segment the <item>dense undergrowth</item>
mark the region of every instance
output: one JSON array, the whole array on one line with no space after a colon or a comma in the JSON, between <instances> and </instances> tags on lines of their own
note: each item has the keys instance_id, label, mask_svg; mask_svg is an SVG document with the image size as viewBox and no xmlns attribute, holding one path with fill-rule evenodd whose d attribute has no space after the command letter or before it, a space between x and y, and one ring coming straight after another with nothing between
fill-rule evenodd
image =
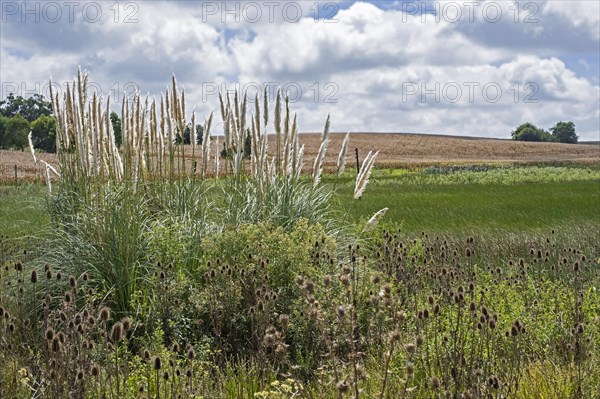
<instances>
[{"instance_id":1,"label":"dense undergrowth","mask_svg":"<svg viewBox=\"0 0 600 399\"><path fill-rule=\"evenodd\" d=\"M379 228L364 232L361 239L347 246L315 224L302 219L291 231L269 224L246 224L211 235L198 243L200 257L186 260L180 241L170 234L147 246L155 262L131 292L131 311L115 312L109 290L95 282L97 270L64 272L56 263L35 269L33 259L3 239L1 350L5 363L0 389L5 397L267 397L387 397L428 398L439 397L589 398L600 388L597 350L600 343L598 248L563 248L561 231L546 236L546 240L525 242L517 251L489 256L490 247L474 238L456 241L425 235L412 238Z\"/></svg>"}]
</instances>

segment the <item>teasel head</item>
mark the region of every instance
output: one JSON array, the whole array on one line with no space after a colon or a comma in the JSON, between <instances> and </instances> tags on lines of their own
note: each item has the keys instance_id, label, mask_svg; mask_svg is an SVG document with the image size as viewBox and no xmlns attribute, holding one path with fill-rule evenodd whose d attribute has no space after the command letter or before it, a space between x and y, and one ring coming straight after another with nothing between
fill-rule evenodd
<instances>
[{"instance_id":1,"label":"teasel head","mask_svg":"<svg viewBox=\"0 0 600 399\"><path fill-rule=\"evenodd\" d=\"M31 273L31 283L36 284L38 281L38 275L36 270L34 268Z\"/></svg>"},{"instance_id":2,"label":"teasel head","mask_svg":"<svg viewBox=\"0 0 600 399\"><path fill-rule=\"evenodd\" d=\"M22 272L23 270L23 264L19 261L15 263L15 270L18 272Z\"/></svg>"},{"instance_id":3,"label":"teasel head","mask_svg":"<svg viewBox=\"0 0 600 399\"><path fill-rule=\"evenodd\" d=\"M344 394L348 392L350 388L349 384L344 380L345 381L341 381L337 382L336 387L339 393L343 395Z\"/></svg>"},{"instance_id":4,"label":"teasel head","mask_svg":"<svg viewBox=\"0 0 600 399\"><path fill-rule=\"evenodd\" d=\"M286 330L288 326L289 322L289 316L286 314L280 314L279 319L279 321L281 325L283 330Z\"/></svg>"},{"instance_id":5,"label":"teasel head","mask_svg":"<svg viewBox=\"0 0 600 399\"><path fill-rule=\"evenodd\" d=\"M125 331L126 331L130 330L131 326L131 320L130 318L126 316L121 321L122 324Z\"/></svg>"},{"instance_id":6,"label":"teasel head","mask_svg":"<svg viewBox=\"0 0 600 399\"><path fill-rule=\"evenodd\" d=\"M87 272L84 272L81 277L82 279L82 281L87 282L89 280L89 276Z\"/></svg>"},{"instance_id":7,"label":"teasel head","mask_svg":"<svg viewBox=\"0 0 600 399\"><path fill-rule=\"evenodd\" d=\"M150 361L151 354L149 350L147 349L146 348L143 352L143 359L147 362L149 359Z\"/></svg>"},{"instance_id":8,"label":"teasel head","mask_svg":"<svg viewBox=\"0 0 600 399\"><path fill-rule=\"evenodd\" d=\"M117 322L112 326L111 333L111 340L116 343L116 342L120 341L123 337L123 331L124 333L123 325L121 322Z\"/></svg>"},{"instance_id":9,"label":"teasel head","mask_svg":"<svg viewBox=\"0 0 600 399\"><path fill-rule=\"evenodd\" d=\"M180 347L178 343L176 341L172 346L172 352L176 353L175 354L179 353L180 349Z\"/></svg>"},{"instance_id":10,"label":"teasel head","mask_svg":"<svg viewBox=\"0 0 600 399\"><path fill-rule=\"evenodd\" d=\"M187 350L187 356L189 360L191 360L195 359L196 355L195 349L191 348Z\"/></svg>"},{"instance_id":11,"label":"teasel head","mask_svg":"<svg viewBox=\"0 0 600 399\"><path fill-rule=\"evenodd\" d=\"M348 277L349 276L345 274L341 274L339 277L341 283L346 287L348 287L350 283L350 281Z\"/></svg>"},{"instance_id":12,"label":"teasel head","mask_svg":"<svg viewBox=\"0 0 600 399\"><path fill-rule=\"evenodd\" d=\"M170 376L168 371L164 371L163 375L163 379L166 381L168 381Z\"/></svg>"},{"instance_id":13,"label":"teasel head","mask_svg":"<svg viewBox=\"0 0 600 399\"><path fill-rule=\"evenodd\" d=\"M45 332L45 338L49 341L51 341L54 337L54 329L53 331L52 327L48 327Z\"/></svg>"},{"instance_id":14,"label":"teasel head","mask_svg":"<svg viewBox=\"0 0 600 399\"><path fill-rule=\"evenodd\" d=\"M64 302L68 304L71 303L72 299L72 295L71 292L67 291L66 293L65 291Z\"/></svg>"},{"instance_id":15,"label":"teasel head","mask_svg":"<svg viewBox=\"0 0 600 399\"><path fill-rule=\"evenodd\" d=\"M91 375L95 377L98 377L100 373L100 368L98 364L94 363L91 367Z\"/></svg>"},{"instance_id":16,"label":"teasel head","mask_svg":"<svg viewBox=\"0 0 600 399\"><path fill-rule=\"evenodd\" d=\"M153 364L154 370L160 370L162 365L161 358L158 356L157 355L154 359Z\"/></svg>"},{"instance_id":17,"label":"teasel head","mask_svg":"<svg viewBox=\"0 0 600 399\"><path fill-rule=\"evenodd\" d=\"M55 335L52 340L52 351L56 353L57 352L59 352L61 347L61 343L59 337L60 336Z\"/></svg>"},{"instance_id":18,"label":"teasel head","mask_svg":"<svg viewBox=\"0 0 600 399\"><path fill-rule=\"evenodd\" d=\"M346 309L341 305L339 305L336 309L336 313L339 318L344 318L344 317L346 313Z\"/></svg>"},{"instance_id":19,"label":"teasel head","mask_svg":"<svg viewBox=\"0 0 600 399\"><path fill-rule=\"evenodd\" d=\"M431 379L431 385L434 389L438 389L440 387L441 383L438 377L433 376Z\"/></svg>"},{"instance_id":20,"label":"teasel head","mask_svg":"<svg viewBox=\"0 0 600 399\"><path fill-rule=\"evenodd\" d=\"M45 271L46 277L47 280L51 280L52 278L52 271L49 269Z\"/></svg>"},{"instance_id":21,"label":"teasel head","mask_svg":"<svg viewBox=\"0 0 600 399\"><path fill-rule=\"evenodd\" d=\"M405 367L407 375L412 375L414 371L414 364L412 362L408 361L406 364L406 367Z\"/></svg>"},{"instance_id":22,"label":"teasel head","mask_svg":"<svg viewBox=\"0 0 600 399\"><path fill-rule=\"evenodd\" d=\"M83 370L81 369L80 368L77 372L76 377L77 381L80 382L84 379L85 375Z\"/></svg>"},{"instance_id":23,"label":"teasel head","mask_svg":"<svg viewBox=\"0 0 600 399\"><path fill-rule=\"evenodd\" d=\"M105 322L110 319L110 308L109 308L105 306L105 307L102 308L99 315L100 315L100 319L104 322Z\"/></svg>"},{"instance_id":24,"label":"teasel head","mask_svg":"<svg viewBox=\"0 0 600 399\"><path fill-rule=\"evenodd\" d=\"M69 284L71 288L76 289L77 289L77 281L75 277L74 276L70 276L69 279Z\"/></svg>"}]
</instances>

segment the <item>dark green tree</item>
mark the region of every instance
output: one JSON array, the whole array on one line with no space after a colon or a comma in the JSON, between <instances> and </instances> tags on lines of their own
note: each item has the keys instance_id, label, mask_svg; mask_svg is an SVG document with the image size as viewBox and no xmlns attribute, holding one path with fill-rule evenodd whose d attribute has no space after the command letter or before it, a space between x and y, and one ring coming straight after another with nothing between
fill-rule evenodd
<instances>
[{"instance_id":1,"label":"dark green tree","mask_svg":"<svg viewBox=\"0 0 600 399\"><path fill-rule=\"evenodd\" d=\"M42 115L31 124L32 140L34 147L41 149L47 152L56 152L56 123L53 116Z\"/></svg>"},{"instance_id":2,"label":"dark green tree","mask_svg":"<svg viewBox=\"0 0 600 399\"><path fill-rule=\"evenodd\" d=\"M250 159L252 150L252 139L250 129L247 129L246 134L246 136L244 142L244 158L249 159Z\"/></svg>"},{"instance_id":3,"label":"dark green tree","mask_svg":"<svg viewBox=\"0 0 600 399\"><path fill-rule=\"evenodd\" d=\"M122 143L122 127L121 120L116 112L111 112L110 114L110 118L113 129L115 139L115 143L117 147L120 147Z\"/></svg>"},{"instance_id":4,"label":"dark green tree","mask_svg":"<svg viewBox=\"0 0 600 399\"><path fill-rule=\"evenodd\" d=\"M564 122L560 121L553 127L550 130L555 141L562 143L567 143L576 144L578 141L578 137L575 130L575 126L573 122Z\"/></svg>"},{"instance_id":5,"label":"dark green tree","mask_svg":"<svg viewBox=\"0 0 600 399\"><path fill-rule=\"evenodd\" d=\"M8 118L0 114L0 148L5 148L4 144L5 128L6 130L5 125L8 119Z\"/></svg>"},{"instance_id":6,"label":"dark green tree","mask_svg":"<svg viewBox=\"0 0 600 399\"><path fill-rule=\"evenodd\" d=\"M551 137L548 132L528 122L517 127L511 134L513 140L522 141L531 141L536 142L551 141Z\"/></svg>"},{"instance_id":7,"label":"dark green tree","mask_svg":"<svg viewBox=\"0 0 600 399\"><path fill-rule=\"evenodd\" d=\"M185 129L184 134L183 140L184 144L191 144L191 124L187 124ZM198 124L196 126L196 136L197 144L202 144L203 138L203 126Z\"/></svg>"},{"instance_id":8,"label":"dark green tree","mask_svg":"<svg viewBox=\"0 0 600 399\"><path fill-rule=\"evenodd\" d=\"M6 118L3 124L4 128L2 143L3 148L11 148L23 150L28 144L28 139L27 137L30 130L30 123L24 117L19 114L9 118Z\"/></svg>"},{"instance_id":9,"label":"dark green tree","mask_svg":"<svg viewBox=\"0 0 600 399\"><path fill-rule=\"evenodd\" d=\"M7 117L12 117L18 114L22 115L27 121L32 122L40 117L44 115L48 116L52 114L52 104L48 101L46 101L42 95L36 94L26 99L21 96L16 96L16 98L12 92L7 96L6 100L0 101L0 114L1 114Z\"/></svg>"}]
</instances>

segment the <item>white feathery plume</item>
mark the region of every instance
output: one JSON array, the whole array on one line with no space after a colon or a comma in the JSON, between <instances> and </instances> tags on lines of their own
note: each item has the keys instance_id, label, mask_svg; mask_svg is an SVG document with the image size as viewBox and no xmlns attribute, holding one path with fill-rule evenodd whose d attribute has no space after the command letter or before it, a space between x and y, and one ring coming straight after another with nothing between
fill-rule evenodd
<instances>
[{"instance_id":1,"label":"white feathery plume","mask_svg":"<svg viewBox=\"0 0 600 399\"><path fill-rule=\"evenodd\" d=\"M327 151L329 139L330 115L328 114L323 132L321 138L322 140L317 157L315 159L313 166L313 187L316 187L319 183L321 179L321 175L323 167L323 162Z\"/></svg>"},{"instance_id":2,"label":"white feathery plume","mask_svg":"<svg viewBox=\"0 0 600 399\"><path fill-rule=\"evenodd\" d=\"M296 156L295 171L295 178L297 179L300 177L304 162L303 158L305 149L305 145L303 144L299 149Z\"/></svg>"},{"instance_id":3,"label":"white feathery plume","mask_svg":"<svg viewBox=\"0 0 600 399\"><path fill-rule=\"evenodd\" d=\"M370 230L377 224L379 219L385 215L388 210L387 206L374 214L367 222L363 230L363 231L367 231Z\"/></svg>"},{"instance_id":4,"label":"white feathery plume","mask_svg":"<svg viewBox=\"0 0 600 399\"><path fill-rule=\"evenodd\" d=\"M337 168L337 174L338 176L342 175L345 169L346 157L347 152L349 147L349 138L350 132L348 132L345 137L343 141L341 149L338 157Z\"/></svg>"},{"instance_id":5,"label":"white feathery plume","mask_svg":"<svg viewBox=\"0 0 600 399\"><path fill-rule=\"evenodd\" d=\"M354 199L360 198L365 189L369 179L371 172L372 168L374 165L375 159L379 153L378 150L375 154L371 150L367 156L364 160L359 172L357 176L354 193Z\"/></svg>"},{"instance_id":6,"label":"white feathery plume","mask_svg":"<svg viewBox=\"0 0 600 399\"><path fill-rule=\"evenodd\" d=\"M37 159L35 155L35 152L32 140L32 131L30 131L28 135L28 141L30 150L35 164L37 165Z\"/></svg>"}]
</instances>

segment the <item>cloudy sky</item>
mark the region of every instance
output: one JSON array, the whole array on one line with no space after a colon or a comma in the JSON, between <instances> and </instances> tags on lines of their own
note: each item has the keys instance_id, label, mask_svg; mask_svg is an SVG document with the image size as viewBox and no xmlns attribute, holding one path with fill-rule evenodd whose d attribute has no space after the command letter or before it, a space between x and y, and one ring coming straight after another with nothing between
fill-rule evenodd
<instances>
[{"instance_id":1,"label":"cloudy sky","mask_svg":"<svg viewBox=\"0 0 600 399\"><path fill-rule=\"evenodd\" d=\"M239 87L253 93L266 85L272 93L279 85L289 93L293 110L297 112L301 131L320 131L327 113L332 113L332 131L418 132L507 138L516 125L528 121L548 129L560 120L573 121L582 140L600 140L600 1L372 1L368 2L260 1L1 1L0 46L0 74L2 98L10 92L26 96L36 92L47 94L49 76L62 85L73 78L79 66L88 70L93 87L114 100L136 90L158 97L168 84L173 72L186 91L188 108L202 115L218 107L217 91Z\"/></svg>"}]
</instances>

